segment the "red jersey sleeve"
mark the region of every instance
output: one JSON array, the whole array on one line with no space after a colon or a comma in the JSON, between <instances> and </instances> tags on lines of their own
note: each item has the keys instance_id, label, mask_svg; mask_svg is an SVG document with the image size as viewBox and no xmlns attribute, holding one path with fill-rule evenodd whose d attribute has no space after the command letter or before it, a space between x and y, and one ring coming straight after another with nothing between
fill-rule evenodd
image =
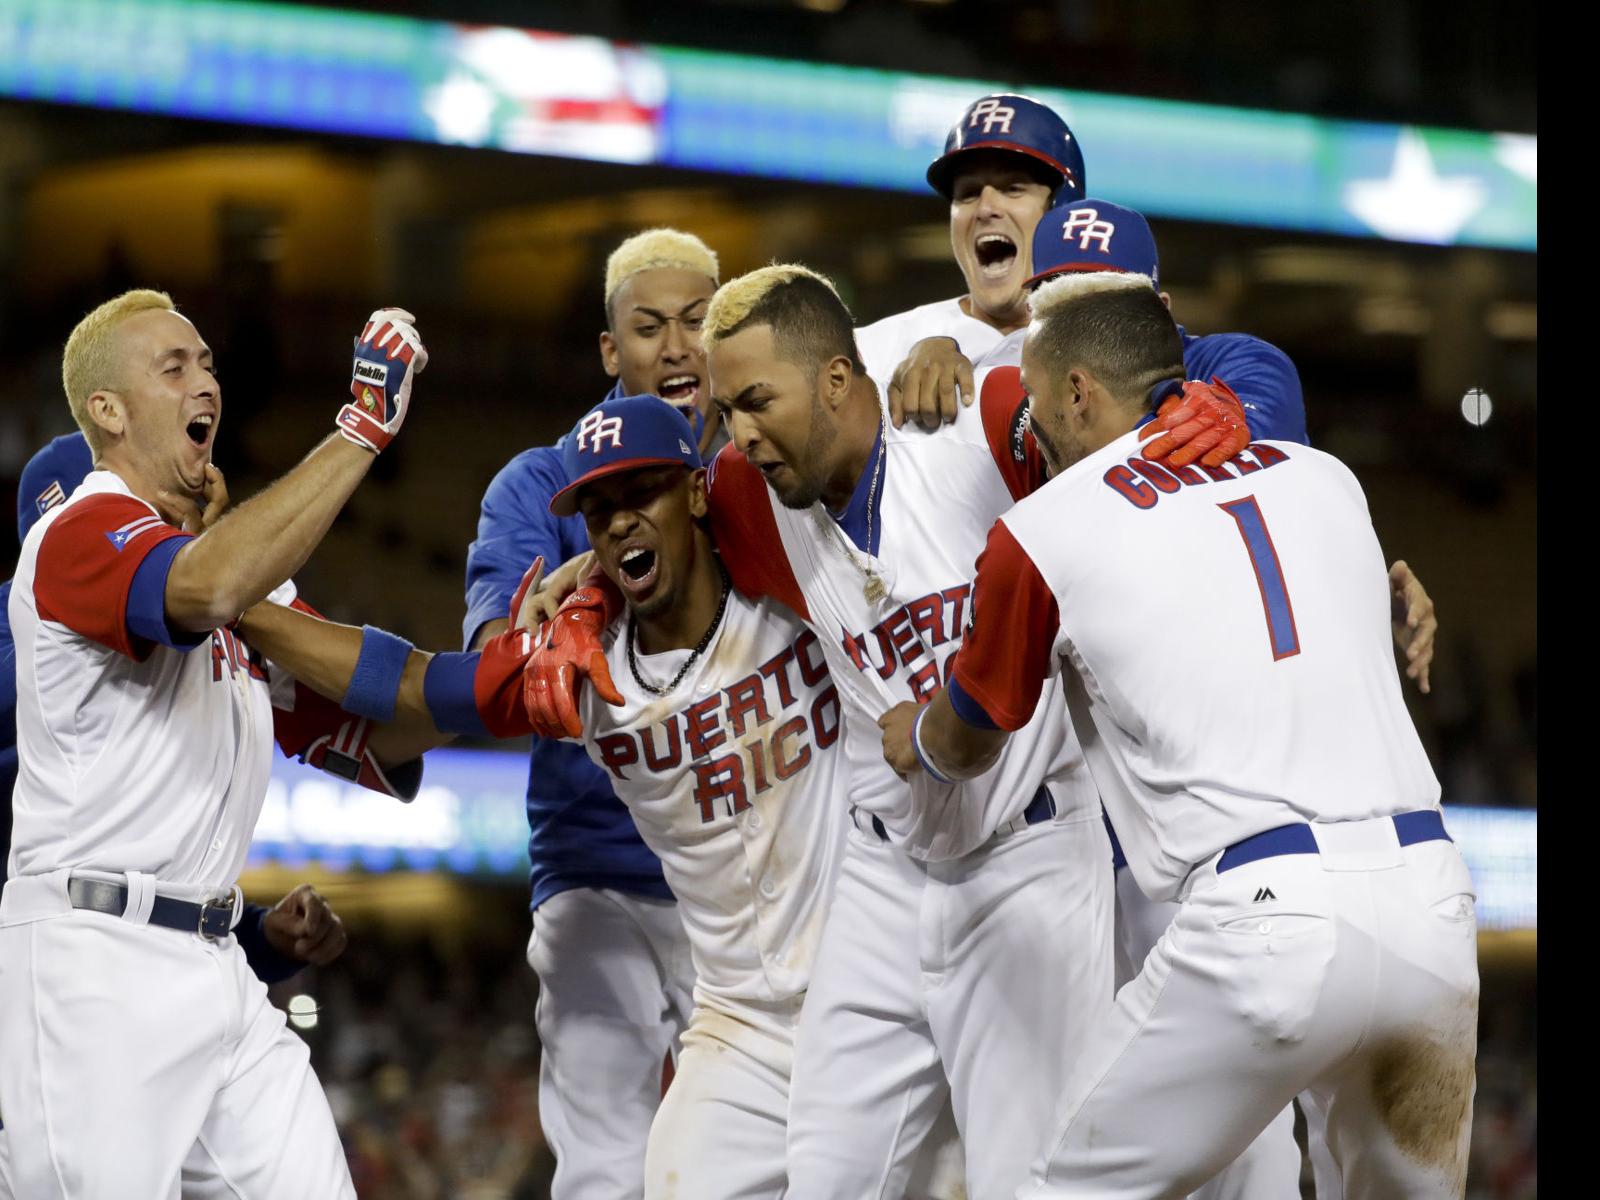
<instances>
[{"instance_id":1,"label":"red jersey sleeve","mask_svg":"<svg viewBox=\"0 0 1600 1200\"><path fill-rule=\"evenodd\" d=\"M772 510L766 483L760 473L731 443L717 454L708 472L708 500L713 537L735 587L749 599L772 598L784 604L803 619L810 620L806 604L783 545Z\"/></svg>"},{"instance_id":2,"label":"red jersey sleeve","mask_svg":"<svg viewBox=\"0 0 1600 1200\"><path fill-rule=\"evenodd\" d=\"M142 502L121 494L97 494L70 505L45 533L38 552L34 584L37 609L41 619L58 623L82 636L138 661L147 657L157 642L186 649L209 636L174 633L166 628L164 603L166 576L172 559L191 536L167 524Z\"/></svg>"},{"instance_id":3,"label":"red jersey sleeve","mask_svg":"<svg viewBox=\"0 0 1600 1200\"><path fill-rule=\"evenodd\" d=\"M1014 500L1019 500L1035 491L1046 479L1044 462L1027 422L1026 397L1020 382L1020 368L1002 365L988 371L980 388L979 403L986 438L995 463L1001 473Z\"/></svg>"},{"instance_id":4,"label":"red jersey sleeve","mask_svg":"<svg viewBox=\"0 0 1600 1200\"><path fill-rule=\"evenodd\" d=\"M952 698L958 713L971 724L983 725L963 704L973 701L994 726L1012 732L1031 720L1049 670L1051 656L1059 628L1059 615L1055 597L1036 567L1002 521L995 523L977 565L970 621L952 671Z\"/></svg>"}]
</instances>

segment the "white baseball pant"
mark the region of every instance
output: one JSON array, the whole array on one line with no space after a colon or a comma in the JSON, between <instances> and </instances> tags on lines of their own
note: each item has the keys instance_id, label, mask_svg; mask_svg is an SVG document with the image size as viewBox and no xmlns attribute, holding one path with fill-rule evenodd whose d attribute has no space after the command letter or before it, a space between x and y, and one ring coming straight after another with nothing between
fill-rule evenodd
<instances>
[{"instance_id":1,"label":"white baseball pant","mask_svg":"<svg viewBox=\"0 0 1600 1200\"><path fill-rule=\"evenodd\" d=\"M786 1184L785 1145L795 1038L803 996L780 1002L731 1001L695 990L696 1007L684 1035L674 1078L651 1127L645 1173L645 1200L780 1200Z\"/></svg>"},{"instance_id":2,"label":"white baseball pant","mask_svg":"<svg viewBox=\"0 0 1600 1200\"><path fill-rule=\"evenodd\" d=\"M1019 1197L1160 1200L1184 1196L1227 1164L1300 1092L1308 1089L1325 1113L1328 1148L1341 1176L1337 1194L1351 1199L1459 1197L1463 1193L1474 1082L1478 981L1472 883L1458 850L1447 840L1401 846L1391 819L1313 825L1319 854L1277 854L1217 874L1215 858L1194 872L1176 918L1106 1018L1072 1076L1063 1130Z\"/></svg>"},{"instance_id":3,"label":"white baseball pant","mask_svg":"<svg viewBox=\"0 0 1600 1200\"><path fill-rule=\"evenodd\" d=\"M993 839L961 860L921 865L871 833L852 827L800 1025L790 1113L789 1166L791 1200L896 1200L904 1194L912 1164L948 1091L965 1150L968 1194L975 1200L1010 1198L1055 1129L1068 1068L1111 1001L1112 887L1108 841L1098 813L1093 818L1044 823Z\"/></svg>"},{"instance_id":4,"label":"white baseball pant","mask_svg":"<svg viewBox=\"0 0 1600 1200\"><path fill-rule=\"evenodd\" d=\"M291 1032L233 938L218 942L141 922L149 906L133 903L123 918L70 907L66 870L8 880L0 906L0 1100L15 1192L32 1200L178 1196L185 1161L196 1161L244 1200L301 1200L308 1196L353 1198L355 1194L333 1118L302 1040ZM132 892L148 894L148 884L130 880Z\"/></svg>"},{"instance_id":5,"label":"white baseball pant","mask_svg":"<svg viewBox=\"0 0 1600 1200\"><path fill-rule=\"evenodd\" d=\"M1233 1162L1191 1194L1191 1200L1297 1200L1300 1194L1301 1153L1294 1136L1293 1107L1285 1107ZM1140 890L1130 870L1124 867L1115 871L1116 911L1116 961L1115 984L1118 991L1139 974L1146 958L1175 918L1180 906L1175 901L1152 901Z\"/></svg>"},{"instance_id":6,"label":"white baseball pant","mask_svg":"<svg viewBox=\"0 0 1600 1200\"><path fill-rule=\"evenodd\" d=\"M673 1055L692 1006L693 970L687 939L674 902L641 897L609 889L574 888L550 896L534 911L527 958L541 983L534 1018L541 1045L539 1100L542 1127L558 1163L551 1190L554 1200L639 1200L644 1194L646 1145L661 1097L662 1065L669 1050Z\"/></svg>"}]
</instances>

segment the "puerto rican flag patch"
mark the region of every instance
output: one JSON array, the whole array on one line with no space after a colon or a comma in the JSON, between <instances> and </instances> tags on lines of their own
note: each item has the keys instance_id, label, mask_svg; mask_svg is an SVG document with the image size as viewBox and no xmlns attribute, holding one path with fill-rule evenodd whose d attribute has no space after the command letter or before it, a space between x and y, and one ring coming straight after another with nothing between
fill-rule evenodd
<instances>
[{"instance_id":1,"label":"puerto rican flag patch","mask_svg":"<svg viewBox=\"0 0 1600 1200\"><path fill-rule=\"evenodd\" d=\"M65 502L66 495L59 480L55 480L37 497L35 502L38 512L42 515L52 508Z\"/></svg>"},{"instance_id":2,"label":"puerto rican flag patch","mask_svg":"<svg viewBox=\"0 0 1600 1200\"><path fill-rule=\"evenodd\" d=\"M158 517L150 515L132 522L114 531L109 531L104 535L119 553L131 541L140 535L165 526L165 522Z\"/></svg>"}]
</instances>

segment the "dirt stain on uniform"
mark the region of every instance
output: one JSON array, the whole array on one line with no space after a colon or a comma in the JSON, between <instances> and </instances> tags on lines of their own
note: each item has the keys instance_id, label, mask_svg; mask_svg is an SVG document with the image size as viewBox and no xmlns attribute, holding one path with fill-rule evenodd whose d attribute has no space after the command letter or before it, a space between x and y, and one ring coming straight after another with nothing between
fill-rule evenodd
<instances>
[{"instance_id":1,"label":"dirt stain on uniform","mask_svg":"<svg viewBox=\"0 0 1600 1200\"><path fill-rule=\"evenodd\" d=\"M1370 1054L1372 1095L1376 1111L1400 1150L1415 1162L1437 1170L1454 1180L1458 1196L1464 1188L1466 1167L1462 1134L1468 1120L1475 1079L1475 1059L1472 1036L1441 1038L1439 1030L1422 1030L1388 1037L1373 1044Z\"/></svg>"}]
</instances>

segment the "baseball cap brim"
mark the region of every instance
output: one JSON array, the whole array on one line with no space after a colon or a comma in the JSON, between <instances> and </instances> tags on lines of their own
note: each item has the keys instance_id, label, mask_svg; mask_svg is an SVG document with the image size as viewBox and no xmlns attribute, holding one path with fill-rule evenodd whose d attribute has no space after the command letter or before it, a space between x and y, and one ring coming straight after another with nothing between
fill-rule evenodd
<instances>
[{"instance_id":1,"label":"baseball cap brim","mask_svg":"<svg viewBox=\"0 0 1600 1200\"><path fill-rule=\"evenodd\" d=\"M582 487L613 474L662 465L678 466L691 471L701 468L698 462L687 462L680 458L656 457L643 457L612 461L587 472L552 496L547 508L554 516L574 516L577 511L577 493Z\"/></svg>"},{"instance_id":2,"label":"baseball cap brim","mask_svg":"<svg viewBox=\"0 0 1600 1200\"><path fill-rule=\"evenodd\" d=\"M1058 265L1037 273L1023 283L1024 290L1031 290L1046 281L1058 275L1072 273L1108 272L1113 273L1134 273L1123 267L1092 262Z\"/></svg>"}]
</instances>

